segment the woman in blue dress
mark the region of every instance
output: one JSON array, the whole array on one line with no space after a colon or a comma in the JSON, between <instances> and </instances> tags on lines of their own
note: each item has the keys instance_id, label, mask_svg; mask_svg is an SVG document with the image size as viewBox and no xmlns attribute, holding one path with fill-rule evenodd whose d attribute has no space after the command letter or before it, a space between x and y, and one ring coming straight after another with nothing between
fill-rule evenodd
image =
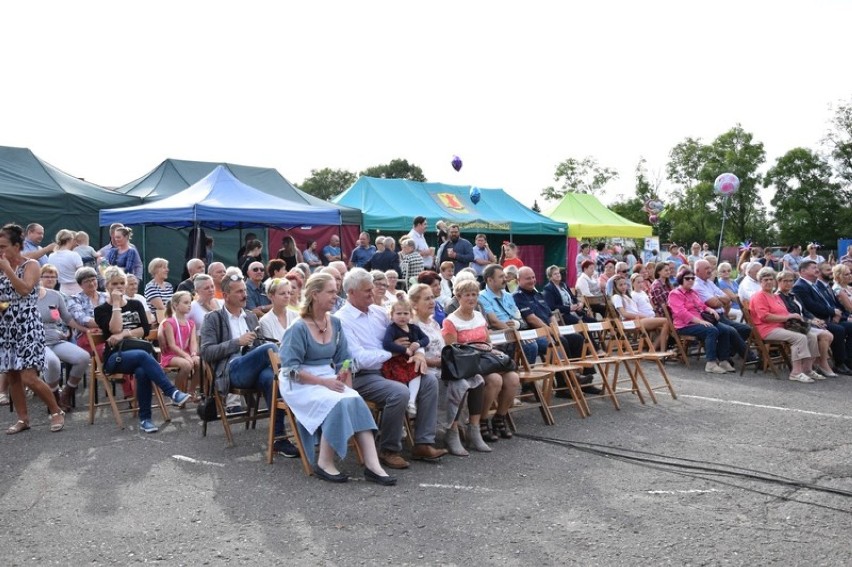
<instances>
[{"instance_id":1,"label":"woman in blue dress","mask_svg":"<svg viewBox=\"0 0 852 567\"><path fill-rule=\"evenodd\" d=\"M313 449L318 434L321 430L320 449L313 469L318 478L332 482L345 482L350 478L336 468L335 453L341 458L345 458L349 438L354 435L364 460L365 480L387 486L396 484L396 479L385 472L379 461L373 433L377 426L365 402L351 386L352 376L347 342L339 320L329 315L337 297L337 281L329 274L319 273L311 276L305 284L300 312L301 318L293 323L284 334L280 351L281 366L280 393L292 410L298 422L300 436L309 460L314 461Z\"/></svg>"}]
</instances>

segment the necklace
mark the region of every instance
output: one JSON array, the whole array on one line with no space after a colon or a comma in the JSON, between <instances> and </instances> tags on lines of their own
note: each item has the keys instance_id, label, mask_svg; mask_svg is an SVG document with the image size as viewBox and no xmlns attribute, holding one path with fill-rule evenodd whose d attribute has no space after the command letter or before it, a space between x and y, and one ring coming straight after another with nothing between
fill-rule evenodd
<instances>
[{"instance_id":1,"label":"necklace","mask_svg":"<svg viewBox=\"0 0 852 567\"><path fill-rule=\"evenodd\" d=\"M328 323L326 319L326 325L325 327L321 327L319 323L317 322L315 318L312 317L312 319L317 328L318 332L322 335L326 332L328 328Z\"/></svg>"}]
</instances>

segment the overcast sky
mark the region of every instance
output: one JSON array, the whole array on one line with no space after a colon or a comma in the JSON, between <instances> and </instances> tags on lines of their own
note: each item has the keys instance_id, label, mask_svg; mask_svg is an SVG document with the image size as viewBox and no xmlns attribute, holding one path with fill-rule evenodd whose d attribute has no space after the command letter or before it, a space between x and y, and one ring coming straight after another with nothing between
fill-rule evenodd
<instances>
[{"instance_id":1,"label":"overcast sky","mask_svg":"<svg viewBox=\"0 0 852 567\"><path fill-rule=\"evenodd\" d=\"M402 157L422 167L429 181L503 188L529 206L551 179L560 160L590 155L621 173L621 179L609 185L606 201L632 191L635 164L644 155L650 170L663 174L669 150L688 135L710 141L739 122L765 144L769 164L794 146L815 147L826 132L830 102L852 99L849 36L852 1L760 2L720 1L636 2L318 2L13 2L0 7L0 50L4 53L0 94L0 145L28 147L43 159L73 175L112 187L140 178L167 157L275 167L289 180L299 184L314 169L329 167L355 171ZM465 161L459 174L449 165L454 153Z\"/></svg>"}]
</instances>

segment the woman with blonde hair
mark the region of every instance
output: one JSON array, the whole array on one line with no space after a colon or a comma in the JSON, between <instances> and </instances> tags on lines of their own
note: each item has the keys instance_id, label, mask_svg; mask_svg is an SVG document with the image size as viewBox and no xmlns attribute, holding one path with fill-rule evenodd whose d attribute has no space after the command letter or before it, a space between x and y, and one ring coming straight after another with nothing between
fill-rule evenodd
<instances>
[{"instance_id":1,"label":"woman with blonde hair","mask_svg":"<svg viewBox=\"0 0 852 567\"><path fill-rule=\"evenodd\" d=\"M513 436L507 425L508 410L512 405L519 386L519 376L517 372L509 371L500 373L491 373L484 376L485 386L482 398L482 405L479 414L471 409L470 422L467 432L467 437L476 451L490 452L491 448L485 443L486 439L492 443L500 438L508 439ZM446 344L490 343L486 318L476 309L479 297L479 284L474 280L465 280L454 286L453 295L459 299L459 308L447 316L442 325L442 333ZM490 423L487 419L488 411L496 400L497 410Z\"/></svg>"},{"instance_id":2,"label":"woman with blonde hair","mask_svg":"<svg viewBox=\"0 0 852 567\"><path fill-rule=\"evenodd\" d=\"M272 303L272 309L263 315L259 321L262 338L273 340L280 343L286 330L300 317L297 312L287 308L291 299L291 290L290 281L284 278L275 278L268 281L266 292Z\"/></svg>"},{"instance_id":3,"label":"woman with blonde hair","mask_svg":"<svg viewBox=\"0 0 852 567\"><path fill-rule=\"evenodd\" d=\"M131 273L141 280L143 275L143 265L142 260L136 248L131 245L131 241L133 232L129 227L121 226L117 226L112 234L112 246L106 253L107 264L122 268L125 273Z\"/></svg>"},{"instance_id":4,"label":"woman with blonde hair","mask_svg":"<svg viewBox=\"0 0 852 567\"><path fill-rule=\"evenodd\" d=\"M77 244L74 232L66 229L58 231L55 239L56 245L55 251L47 257L47 263L54 266L58 274L59 291L67 296L81 292L82 290L75 278L76 270L83 266L83 260L79 253L75 251Z\"/></svg>"},{"instance_id":5,"label":"woman with blonde hair","mask_svg":"<svg viewBox=\"0 0 852 567\"><path fill-rule=\"evenodd\" d=\"M337 283L330 274L318 273L312 275L305 284L303 300L300 307L301 318L295 321L283 338L279 354L281 360L280 393L296 416L301 439L309 460L314 463L314 472L318 479L342 484L350 479L347 475L339 471L335 463L335 454L345 459L349 438L354 435L363 457L365 480L385 486L396 485L396 479L388 475L380 464L373 434L378 428L363 398L352 387L352 371L348 344L339 319L331 316L330 311L337 297ZM319 453L314 460L314 446L319 442ZM317 439L319 429L323 434Z\"/></svg>"},{"instance_id":6,"label":"woman with blonde hair","mask_svg":"<svg viewBox=\"0 0 852 567\"><path fill-rule=\"evenodd\" d=\"M852 277L852 272L848 266L842 263L835 265L832 269L833 278L835 283L832 288L835 295L844 310L848 312L852 312L852 289L849 284Z\"/></svg>"},{"instance_id":7,"label":"woman with blonde hair","mask_svg":"<svg viewBox=\"0 0 852 567\"><path fill-rule=\"evenodd\" d=\"M166 309L166 305L171 299L174 292L172 284L166 280L169 274L169 268L168 261L162 258L153 258L148 265L148 271L152 278L145 287L144 292L146 300L150 307L156 311L162 311Z\"/></svg>"}]
</instances>

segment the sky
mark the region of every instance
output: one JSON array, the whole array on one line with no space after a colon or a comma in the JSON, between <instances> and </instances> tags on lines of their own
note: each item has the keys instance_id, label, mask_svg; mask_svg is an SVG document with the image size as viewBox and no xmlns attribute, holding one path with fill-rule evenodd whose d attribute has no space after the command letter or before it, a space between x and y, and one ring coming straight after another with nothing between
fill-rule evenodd
<instances>
[{"instance_id":1,"label":"sky","mask_svg":"<svg viewBox=\"0 0 852 567\"><path fill-rule=\"evenodd\" d=\"M831 104L852 99L848 36L852 1L533 2L476 1L386 2L242 2L153 0L145 2L13 2L0 6L0 50L4 53L0 94L0 145L27 147L44 160L73 175L105 186L119 186L143 176L166 158L226 162L275 168L297 185L318 168L346 169L354 172L401 157L419 166L430 181L503 189L527 205L549 206L540 196L561 160L591 156L621 176L606 187L605 203L633 193L635 164L644 156L652 177L663 177L669 150L688 136L708 142L739 123L766 147L768 167L788 150L800 146L817 148L827 129ZM451 168L453 154L465 162L459 173Z\"/></svg>"}]
</instances>

